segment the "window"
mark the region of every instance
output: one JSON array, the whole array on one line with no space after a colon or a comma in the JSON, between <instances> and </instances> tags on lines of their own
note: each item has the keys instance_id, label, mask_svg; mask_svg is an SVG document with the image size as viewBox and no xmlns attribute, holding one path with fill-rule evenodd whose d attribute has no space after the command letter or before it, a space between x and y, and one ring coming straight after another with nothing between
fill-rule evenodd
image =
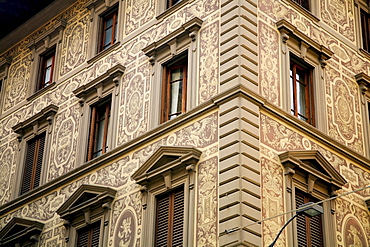
<instances>
[{"instance_id":1,"label":"window","mask_svg":"<svg viewBox=\"0 0 370 247\"><path fill-rule=\"evenodd\" d=\"M368 52L370 52L370 22L369 13L368 13L362 9L360 11L361 26L363 47L364 51L365 50Z\"/></svg>"},{"instance_id":2,"label":"window","mask_svg":"<svg viewBox=\"0 0 370 247\"><path fill-rule=\"evenodd\" d=\"M58 110L58 107L54 105L49 105L31 117L22 122L21 122L11 128L18 134L18 139L20 142L20 147L19 172L16 184L20 184L20 188L14 188L18 191L14 193L18 195L26 193L40 186L44 181L44 170L47 169L44 164L48 158L50 138L51 131L54 117Z\"/></svg>"},{"instance_id":3,"label":"window","mask_svg":"<svg viewBox=\"0 0 370 247\"><path fill-rule=\"evenodd\" d=\"M177 61L164 66L164 81L162 97L163 97L162 106L162 122L172 119L177 116L186 111L186 90L187 72L187 68L188 60L186 55L182 55Z\"/></svg>"},{"instance_id":4,"label":"window","mask_svg":"<svg viewBox=\"0 0 370 247\"><path fill-rule=\"evenodd\" d=\"M319 246L323 246L323 239L322 218L322 214L311 218L302 214L297 216L297 234L298 246L306 247ZM295 191L295 200L296 210L300 206L309 202L313 202L315 203L319 201L319 200L304 192L297 189Z\"/></svg>"},{"instance_id":5,"label":"window","mask_svg":"<svg viewBox=\"0 0 370 247\"><path fill-rule=\"evenodd\" d=\"M40 69L39 82L37 86L37 90L39 90L48 86L52 83L53 77L54 68L55 60L55 48L53 48L45 54L40 56Z\"/></svg>"},{"instance_id":6,"label":"window","mask_svg":"<svg viewBox=\"0 0 370 247\"><path fill-rule=\"evenodd\" d=\"M117 33L118 13L118 8L114 8L114 9L105 14L101 16L101 36L101 43L99 51L102 51L110 47L116 42L117 37Z\"/></svg>"},{"instance_id":7,"label":"window","mask_svg":"<svg viewBox=\"0 0 370 247\"><path fill-rule=\"evenodd\" d=\"M309 11L310 10L310 6L309 1L311 0L292 0L295 2L299 5L305 9Z\"/></svg>"},{"instance_id":8,"label":"window","mask_svg":"<svg viewBox=\"0 0 370 247\"><path fill-rule=\"evenodd\" d=\"M86 130L80 135L79 144L79 149L77 150L80 154L77 162L81 164L104 154L113 148L114 148L114 143L117 124L117 117L119 94L119 86L125 67L119 64L117 64L98 77L74 90L73 92L80 100L81 112L83 113L81 116L80 128Z\"/></svg>"},{"instance_id":9,"label":"window","mask_svg":"<svg viewBox=\"0 0 370 247\"><path fill-rule=\"evenodd\" d=\"M337 190L341 189L347 182L329 162L323 157L319 151L313 150L306 150L302 151L288 151L279 155L280 160L285 170L284 173L285 177L286 191L285 195L286 199L286 211L290 211L297 208L301 205L311 201L316 202L329 198ZM330 200L322 203L324 214L320 216L316 216L310 219L305 216L297 216L295 221L287 226L288 230L288 241L287 246L328 246L336 241L334 232L330 232L335 228L335 221L333 216L334 208L334 200ZM286 220L292 217L293 213L286 215Z\"/></svg>"},{"instance_id":10,"label":"window","mask_svg":"<svg viewBox=\"0 0 370 247\"><path fill-rule=\"evenodd\" d=\"M173 6L181 1L182 0L167 0L167 9Z\"/></svg>"},{"instance_id":11,"label":"window","mask_svg":"<svg viewBox=\"0 0 370 247\"><path fill-rule=\"evenodd\" d=\"M28 141L27 144L26 161L25 163L22 184L21 195L39 186L40 182L43 158L44 154L45 140L45 133L43 133Z\"/></svg>"},{"instance_id":12,"label":"window","mask_svg":"<svg viewBox=\"0 0 370 247\"><path fill-rule=\"evenodd\" d=\"M78 238L77 243L77 247L98 247L99 245L100 229L101 225L100 221L95 222L95 223L82 228L77 231Z\"/></svg>"},{"instance_id":13,"label":"window","mask_svg":"<svg viewBox=\"0 0 370 247\"><path fill-rule=\"evenodd\" d=\"M172 191L164 194L157 197L156 223L155 234L155 246L182 246L183 240L183 232L184 210L184 190L183 186Z\"/></svg>"},{"instance_id":14,"label":"window","mask_svg":"<svg viewBox=\"0 0 370 247\"><path fill-rule=\"evenodd\" d=\"M40 236L44 226L44 224L40 222L34 220L30 220L22 218L14 217L1 229L0 234L0 246L6 246L10 247L12 246L16 247L37 246Z\"/></svg>"},{"instance_id":15,"label":"window","mask_svg":"<svg viewBox=\"0 0 370 247\"><path fill-rule=\"evenodd\" d=\"M107 97L109 98L103 100L97 104L92 106L91 110L90 131L89 136L88 155L87 160L90 160L103 154L108 150L108 141L107 143L108 136L108 132L110 120L111 108L111 97Z\"/></svg>"},{"instance_id":16,"label":"window","mask_svg":"<svg viewBox=\"0 0 370 247\"><path fill-rule=\"evenodd\" d=\"M334 53L324 46L318 43L298 30L297 28L286 20L283 19L275 23L280 33L282 43L281 45L282 53L281 51L282 89L282 107L293 116L312 125L325 132L327 127L327 123L326 111L319 111L315 112L314 106L325 106L324 74L324 70L328 60ZM294 121L294 118L290 118Z\"/></svg>"},{"instance_id":17,"label":"window","mask_svg":"<svg viewBox=\"0 0 370 247\"><path fill-rule=\"evenodd\" d=\"M308 66L303 64L301 65L296 62L297 60L291 57L290 68L290 88L291 94L290 98L291 102L291 114L295 116L304 121L314 125L314 112L312 87L312 81L313 69Z\"/></svg>"},{"instance_id":18,"label":"window","mask_svg":"<svg viewBox=\"0 0 370 247\"><path fill-rule=\"evenodd\" d=\"M108 243L108 229L110 221L110 215L111 205L116 195L116 191L110 188L91 185L83 184L66 200L56 212L60 215L60 217L66 221L65 227L66 229L66 242L68 247L100 247L98 246L106 247Z\"/></svg>"},{"instance_id":19,"label":"window","mask_svg":"<svg viewBox=\"0 0 370 247\"><path fill-rule=\"evenodd\" d=\"M141 186L143 211L143 241L148 246L192 246L194 238L195 196L194 188L196 165L200 158L201 152L195 148L181 147L160 147L131 177Z\"/></svg>"},{"instance_id":20,"label":"window","mask_svg":"<svg viewBox=\"0 0 370 247\"><path fill-rule=\"evenodd\" d=\"M198 33L203 21L198 18L193 18L171 33L159 40L148 45L147 47L143 48L143 52L147 55L152 66L152 76L151 91L154 92L150 103L151 109L150 126L154 127L161 123L174 118L196 106L197 78L197 68L198 56L197 41Z\"/></svg>"}]
</instances>

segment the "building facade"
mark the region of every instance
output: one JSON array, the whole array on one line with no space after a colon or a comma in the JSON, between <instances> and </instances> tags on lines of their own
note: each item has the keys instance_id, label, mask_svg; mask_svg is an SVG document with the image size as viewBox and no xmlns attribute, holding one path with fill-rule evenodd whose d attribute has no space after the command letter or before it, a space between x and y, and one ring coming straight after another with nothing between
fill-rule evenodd
<instances>
[{"instance_id":1,"label":"building facade","mask_svg":"<svg viewBox=\"0 0 370 247\"><path fill-rule=\"evenodd\" d=\"M366 1L292 0L269 1L265 0L227 1L207 0L57 0L0 41L0 246L269 246L299 205L318 201L325 213L314 218L298 216L279 237L275 246L370 246L370 240L370 46L370 18L369 5Z\"/></svg>"}]
</instances>

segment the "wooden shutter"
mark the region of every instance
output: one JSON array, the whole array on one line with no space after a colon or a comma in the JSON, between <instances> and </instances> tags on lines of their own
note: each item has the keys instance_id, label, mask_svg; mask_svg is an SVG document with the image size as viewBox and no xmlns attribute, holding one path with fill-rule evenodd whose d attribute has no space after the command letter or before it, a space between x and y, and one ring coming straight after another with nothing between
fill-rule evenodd
<instances>
[{"instance_id":1,"label":"wooden shutter","mask_svg":"<svg viewBox=\"0 0 370 247\"><path fill-rule=\"evenodd\" d=\"M78 231L77 247L99 247L100 231L100 221L98 221L79 230Z\"/></svg>"},{"instance_id":2,"label":"wooden shutter","mask_svg":"<svg viewBox=\"0 0 370 247\"><path fill-rule=\"evenodd\" d=\"M369 22L370 22L369 14L363 10L361 9L360 13L361 25L362 33L363 49L364 49L369 52L370 52L370 35L369 30L370 32L370 26Z\"/></svg>"},{"instance_id":3,"label":"wooden shutter","mask_svg":"<svg viewBox=\"0 0 370 247\"><path fill-rule=\"evenodd\" d=\"M317 216L310 218L300 214L297 218L297 231L298 247L312 247L323 246L322 218L322 216ZM303 192L296 189L295 198L296 208L300 207L299 206L309 202L317 202L318 200Z\"/></svg>"},{"instance_id":4,"label":"wooden shutter","mask_svg":"<svg viewBox=\"0 0 370 247\"><path fill-rule=\"evenodd\" d=\"M21 194L25 193L39 186L41 177L42 165L43 156L44 152L45 140L45 132L27 142L27 146L26 159L23 176Z\"/></svg>"},{"instance_id":5,"label":"wooden shutter","mask_svg":"<svg viewBox=\"0 0 370 247\"><path fill-rule=\"evenodd\" d=\"M175 190L165 194L157 198L156 230L155 246L183 246L183 237L184 215L184 191L183 187L182 187Z\"/></svg>"}]
</instances>

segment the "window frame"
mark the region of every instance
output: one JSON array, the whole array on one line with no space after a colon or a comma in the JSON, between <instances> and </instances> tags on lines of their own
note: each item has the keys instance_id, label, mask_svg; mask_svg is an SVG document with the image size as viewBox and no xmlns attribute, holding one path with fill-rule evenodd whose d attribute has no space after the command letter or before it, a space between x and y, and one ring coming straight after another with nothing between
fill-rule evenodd
<instances>
[{"instance_id":1,"label":"window frame","mask_svg":"<svg viewBox=\"0 0 370 247\"><path fill-rule=\"evenodd\" d=\"M9 70L9 68L12 62L12 58L11 57L7 57L1 61L0 64L0 79L1 83L0 88L0 116L1 116L3 108L4 93L5 86L7 82L7 78Z\"/></svg>"},{"instance_id":2,"label":"window frame","mask_svg":"<svg viewBox=\"0 0 370 247\"><path fill-rule=\"evenodd\" d=\"M33 61L31 67L31 82L28 89L28 96L27 100L30 101L52 88L58 80L57 76L59 67L58 62L63 32L68 22L64 19L62 19L54 25L51 29L41 35L36 39L30 41L26 46L32 51L32 55ZM43 67L44 57L50 55L50 53L54 53L51 81L47 86L41 87L42 85L41 81L43 76Z\"/></svg>"},{"instance_id":3,"label":"window frame","mask_svg":"<svg viewBox=\"0 0 370 247\"><path fill-rule=\"evenodd\" d=\"M156 214L157 197L182 186L184 189L184 205L183 246L195 246L195 231L194 227L196 214L195 193L196 173L197 165L202 152L194 148L184 147L176 147L162 146L131 176L141 187L143 211L143 220L142 241L148 244L146 246L154 246L155 240L155 234L153 230L156 222L155 218Z\"/></svg>"},{"instance_id":4,"label":"window frame","mask_svg":"<svg viewBox=\"0 0 370 247\"><path fill-rule=\"evenodd\" d=\"M43 134L45 134L45 140L42 160L41 164L40 181L38 186L41 186L46 180L46 174L47 168L46 164L49 157L50 145L53 120L55 116L58 111L58 107L52 104L51 104L40 111L33 116L29 118L24 121L19 123L12 127L13 131L18 135L17 137L20 144L19 154L18 159L18 165L19 168L16 177L17 182L13 184L21 185L20 188L14 187L14 195L19 196L27 193L36 188L34 188L26 192L22 193L23 180L26 164L26 158L28 150L28 142L34 138Z\"/></svg>"},{"instance_id":5,"label":"window frame","mask_svg":"<svg viewBox=\"0 0 370 247\"><path fill-rule=\"evenodd\" d=\"M55 62L55 58L56 48L55 46L49 49L45 53L40 55L40 66L37 87L36 86L36 91L43 90L41 89L45 88L53 83L54 76ZM47 73L47 69L50 67L50 72L49 81L45 82L46 77ZM52 59L51 64L52 65L48 66L47 67L47 62L50 57Z\"/></svg>"},{"instance_id":6,"label":"window frame","mask_svg":"<svg viewBox=\"0 0 370 247\"><path fill-rule=\"evenodd\" d=\"M198 45L198 40L199 30L203 22L200 18L195 17L184 24L166 36L159 40L150 44L141 50L148 56L151 67L151 92L153 92L150 102L150 114L151 114L149 123L151 128L153 128L164 122L165 119L162 106L164 105L162 94L166 91L164 89L166 74L166 66L173 63L183 56L187 56L186 99L186 103L184 106L187 111L195 107L197 103L197 95L198 89L197 85L198 81L198 67L199 62L198 55L199 49L197 49Z\"/></svg>"},{"instance_id":7,"label":"window frame","mask_svg":"<svg viewBox=\"0 0 370 247\"><path fill-rule=\"evenodd\" d=\"M104 12L104 13L100 15L100 33L99 37L100 41L100 45L98 51L99 52L101 52L105 50L110 48L112 46L118 41L117 37L118 29L117 31L118 23L118 6L113 6L115 7L110 8L108 12ZM113 17L112 24L112 33L109 44L105 45L104 43L106 38L107 30L107 29L106 25L111 16Z\"/></svg>"},{"instance_id":8,"label":"window frame","mask_svg":"<svg viewBox=\"0 0 370 247\"><path fill-rule=\"evenodd\" d=\"M292 115L314 126L315 126L315 121L314 100L313 87L314 89L313 80L313 68L307 64L304 64L298 60L300 59L294 57L294 55L290 55L290 73L292 73L290 76L290 83L293 83L293 87L292 85L289 87L294 89L290 93L291 107L290 107ZM297 81L298 81L296 77L297 73L297 68L304 73L304 77L306 78L302 83L298 82L299 83L305 86L305 107L306 111L305 116L300 117L298 101L297 89ZM292 102L293 106L294 109L292 109ZM307 118L305 120L301 118ZM291 70L293 66L293 71Z\"/></svg>"},{"instance_id":9,"label":"window frame","mask_svg":"<svg viewBox=\"0 0 370 247\"><path fill-rule=\"evenodd\" d=\"M290 61L296 59L302 64L309 66L313 69L311 94L313 109L314 110L314 106L325 105L325 97L324 82L325 74L324 70L327 64L327 60L331 58L334 53L330 50L322 45L319 44L303 33L299 31L296 27L284 19L283 19L275 23L281 36L281 54L282 66L281 70L282 100L281 104L283 109L290 114L290 98L291 94L290 83ZM327 123L326 110L324 111L315 111L310 114L314 116L314 121L309 123L324 132L327 132ZM293 117L292 120L299 118Z\"/></svg>"},{"instance_id":10,"label":"window frame","mask_svg":"<svg viewBox=\"0 0 370 247\"><path fill-rule=\"evenodd\" d=\"M286 206L286 212L292 212L286 215L286 220L294 216L295 212L291 211L296 208L295 195L297 189L312 196L318 200L323 200L335 195L336 191L342 188L347 182L339 173L324 157L318 150L303 150L301 151L287 151L279 155L280 161L284 168L285 182L286 188L285 192ZM324 211L322 223L323 223L323 246L327 246L327 243L336 243L335 234L326 234L329 232L335 232L335 221L334 217L335 209L334 200L324 202L322 204ZM290 246L298 246L297 231L297 219L295 219L292 224L287 225L287 244Z\"/></svg>"},{"instance_id":11,"label":"window frame","mask_svg":"<svg viewBox=\"0 0 370 247\"><path fill-rule=\"evenodd\" d=\"M83 164L87 161L89 149L89 141L90 129L85 127L91 125L91 110L93 106L103 102L106 98L111 98L110 126L107 133L107 144L108 148L107 152L115 147L116 133L118 118L119 99L121 82L125 69L121 64L117 64L98 77L86 84L82 85L73 91L75 95L79 100L81 114L80 129L84 129L79 136L77 152L78 153L77 164Z\"/></svg>"},{"instance_id":12,"label":"window frame","mask_svg":"<svg viewBox=\"0 0 370 247\"><path fill-rule=\"evenodd\" d=\"M119 46L122 34L121 26L123 22L123 6L122 1L117 0L109 1L97 0L93 0L87 2L85 6L90 12L90 17L91 21L90 26L89 45L88 56L88 63L92 63L96 61L115 49ZM116 31L115 42L105 49L103 49L104 23L104 18L115 12L117 13L116 22Z\"/></svg>"},{"instance_id":13,"label":"window frame","mask_svg":"<svg viewBox=\"0 0 370 247\"><path fill-rule=\"evenodd\" d=\"M117 191L111 188L85 184L83 184L55 211L64 221L64 226L66 229L65 240L67 247L72 247L77 246L78 240L78 232L85 227L100 223L99 242L99 246L106 247L108 246L108 236L109 224L111 216L111 207L112 203L115 198ZM84 195L94 195L87 197Z\"/></svg>"},{"instance_id":14,"label":"window frame","mask_svg":"<svg viewBox=\"0 0 370 247\"><path fill-rule=\"evenodd\" d=\"M370 157L370 139L365 137L370 136L370 82L370 76L363 72L360 73L355 75L355 79L357 82L359 86L359 90L361 94L360 96L361 102L361 108L363 123L363 137L365 152L363 153L367 156L365 157Z\"/></svg>"}]
</instances>

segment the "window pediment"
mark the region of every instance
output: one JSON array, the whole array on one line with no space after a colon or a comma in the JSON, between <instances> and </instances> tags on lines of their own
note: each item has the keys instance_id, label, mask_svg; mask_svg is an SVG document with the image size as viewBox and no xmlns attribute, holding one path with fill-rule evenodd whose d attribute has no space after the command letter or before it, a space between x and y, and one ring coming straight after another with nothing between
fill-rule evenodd
<instances>
[{"instance_id":1,"label":"window pediment","mask_svg":"<svg viewBox=\"0 0 370 247\"><path fill-rule=\"evenodd\" d=\"M37 241L39 236L42 231L44 224L40 222L16 217L14 217L0 232L0 246L6 246L9 244L15 243L19 241L23 242L24 241Z\"/></svg>"},{"instance_id":2,"label":"window pediment","mask_svg":"<svg viewBox=\"0 0 370 247\"><path fill-rule=\"evenodd\" d=\"M322 155L319 151L315 150L309 150L307 151L288 151L281 154L279 156L281 162L285 168L287 173L293 173L297 170L303 171L304 173L308 174L308 177L314 177L329 185L333 186L333 191L340 189L347 182L335 169Z\"/></svg>"},{"instance_id":3,"label":"window pediment","mask_svg":"<svg viewBox=\"0 0 370 247\"><path fill-rule=\"evenodd\" d=\"M85 210L92 210L101 207L106 203L110 204L113 200L117 191L111 188L98 186L88 185L84 184L56 211L63 219L67 220L71 219L76 218L81 215L83 215Z\"/></svg>"},{"instance_id":4,"label":"window pediment","mask_svg":"<svg viewBox=\"0 0 370 247\"><path fill-rule=\"evenodd\" d=\"M125 70L124 66L120 64L118 64L113 67L109 69L104 73L90 82L79 87L72 92L79 98L83 98L91 94L97 93L99 98L101 95L106 86L111 82L114 82L116 87L119 85L120 79L120 78L123 74Z\"/></svg>"},{"instance_id":5,"label":"window pediment","mask_svg":"<svg viewBox=\"0 0 370 247\"><path fill-rule=\"evenodd\" d=\"M132 175L133 179L137 181L137 183L143 185L149 180L153 180L160 176L164 173L170 170L175 169L179 169L195 163L200 159L201 153L202 152L197 149L189 147L176 147L162 146Z\"/></svg>"},{"instance_id":6,"label":"window pediment","mask_svg":"<svg viewBox=\"0 0 370 247\"><path fill-rule=\"evenodd\" d=\"M51 104L40 111L33 116L23 121L12 127L12 128L17 134L21 134L32 128L39 123L44 121L48 121L50 125L51 124L54 116L57 112L59 108L55 104Z\"/></svg>"},{"instance_id":7,"label":"window pediment","mask_svg":"<svg viewBox=\"0 0 370 247\"><path fill-rule=\"evenodd\" d=\"M149 57L150 57L154 56L156 51L164 48L164 47L169 45L171 50L171 53L174 53L176 49L176 44L175 40L180 38L188 34L192 41L195 41L196 37L196 34L201 27L203 22L202 20L196 17L189 21L180 26L180 27L161 39L148 45L148 46L142 49L143 52Z\"/></svg>"},{"instance_id":8,"label":"window pediment","mask_svg":"<svg viewBox=\"0 0 370 247\"><path fill-rule=\"evenodd\" d=\"M301 57L304 58L308 49L313 49L313 50L316 54L320 55L320 62L322 63L326 60L330 59L334 54L331 50L320 44L315 41L302 32L295 26L284 19L282 19L276 23L276 25L282 36L282 38L283 42L287 42L290 38L291 37L297 40L300 44L301 53Z\"/></svg>"}]
</instances>

